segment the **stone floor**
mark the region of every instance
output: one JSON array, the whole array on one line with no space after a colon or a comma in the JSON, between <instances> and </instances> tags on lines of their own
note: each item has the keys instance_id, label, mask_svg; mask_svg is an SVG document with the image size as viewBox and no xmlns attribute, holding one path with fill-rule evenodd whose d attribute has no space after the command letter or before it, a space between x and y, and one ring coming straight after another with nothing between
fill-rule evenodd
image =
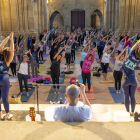
<instances>
[{"instance_id":1,"label":"stone floor","mask_svg":"<svg viewBox=\"0 0 140 140\"><path fill-rule=\"evenodd\" d=\"M90 100L90 103L94 104L114 104L114 101L108 89L108 87L114 87L114 83L109 83L101 84L99 81L103 79L102 75L100 78L91 76L91 79L94 91L95 96L95 100ZM42 104L46 104L50 102L46 102L51 86L44 86L39 88L39 103ZM75 72L74 73L70 75L66 75L65 78L64 84L69 84L69 79L72 77L76 77L78 80L78 76L82 73L81 72L80 64L71 64L71 70ZM19 92L19 87L18 82L16 83L11 83L12 87L10 89L10 96L13 95L18 94ZM45 77L49 77L51 76L46 74L50 67L50 59L48 55L47 60L43 66L47 66L46 67L42 73L40 74L43 75L45 79ZM34 103L35 100L36 103L36 95L34 100L34 96L32 95L28 102L24 103L25 104L30 104ZM140 101L140 93L136 91L136 101L139 105ZM111 72L109 73L108 74L108 79L110 80L114 80L113 77L113 73ZM61 69L65 67L65 58L61 64ZM78 59L80 63L80 53L78 54L76 54L76 59ZM100 65L96 62L96 58L92 66L98 66ZM114 66L110 61L110 66L112 69L113 71ZM140 80L140 76L137 75L138 80ZM140 72L139 69L136 73ZM47 53L49 53L48 51ZM46 59L45 57L44 59Z\"/></svg>"}]
</instances>

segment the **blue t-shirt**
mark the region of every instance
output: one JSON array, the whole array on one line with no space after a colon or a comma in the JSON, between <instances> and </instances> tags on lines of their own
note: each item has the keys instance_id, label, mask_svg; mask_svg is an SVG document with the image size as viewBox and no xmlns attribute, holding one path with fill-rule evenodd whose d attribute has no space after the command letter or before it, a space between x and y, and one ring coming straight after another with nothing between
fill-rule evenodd
<instances>
[{"instance_id":1,"label":"blue t-shirt","mask_svg":"<svg viewBox=\"0 0 140 140\"><path fill-rule=\"evenodd\" d=\"M83 51L82 50L81 55L80 61L84 61L84 59L88 53L89 52L85 52Z\"/></svg>"},{"instance_id":2,"label":"blue t-shirt","mask_svg":"<svg viewBox=\"0 0 140 140\"><path fill-rule=\"evenodd\" d=\"M136 66L140 63L140 60L136 59L135 54L135 50L133 50L133 52L132 50L126 60L122 66L121 70L126 76L131 75L135 75L135 70Z\"/></svg>"},{"instance_id":3,"label":"blue t-shirt","mask_svg":"<svg viewBox=\"0 0 140 140\"><path fill-rule=\"evenodd\" d=\"M102 41L101 40L100 47L98 48L103 49L104 49L106 43Z\"/></svg>"}]
</instances>

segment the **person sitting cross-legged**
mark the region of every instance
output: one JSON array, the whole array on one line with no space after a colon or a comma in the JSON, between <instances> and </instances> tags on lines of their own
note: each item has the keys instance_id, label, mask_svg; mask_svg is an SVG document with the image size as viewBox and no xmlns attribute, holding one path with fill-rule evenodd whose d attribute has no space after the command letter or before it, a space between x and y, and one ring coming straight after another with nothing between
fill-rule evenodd
<instances>
[{"instance_id":1,"label":"person sitting cross-legged","mask_svg":"<svg viewBox=\"0 0 140 140\"><path fill-rule=\"evenodd\" d=\"M65 95L66 99L65 105L60 106L56 106L55 109L55 111L53 117L55 121L70 122L82 122L89 121L91 119L92 115L92 110L89 102L86 96L85 91L85 85L81 84L80 85L80 89L79 87L75 85L71 85L67 88L66 93ZM83 98L83 101L84 105L82 106L83 105L78 105L78 101L80 96L80 92Z\"/></svg>"}]
</instances>

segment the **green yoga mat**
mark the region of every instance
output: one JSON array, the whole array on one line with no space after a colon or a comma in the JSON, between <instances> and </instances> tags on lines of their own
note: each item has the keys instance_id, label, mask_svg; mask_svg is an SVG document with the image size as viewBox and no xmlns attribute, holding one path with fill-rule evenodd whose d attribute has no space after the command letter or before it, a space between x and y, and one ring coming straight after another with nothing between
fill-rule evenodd
<instances>
[{"instance_id":1,"label":"green yoga mat","mask_svg":"<svg viewBox=\"0 0 140 140\"><path fill-rule=\"evenodd\" d=\"M46 67L47 66L39 66L39 73L41 73Z\"/></svg>"},{"instance_id":2,"label":"green yoga mat","mask_svg":"<svg viewBox=\"0 0 140 140\"><path fill-rule=\"evenodd\" d=\"M62 98L62 102L65 98L66 88L65 86L60 86L59 88L60 94L56 94L55 96L54 92L54 88L52 86L48 96L47 101L57 102L61 100L59 99Z\"/></svg>"}]
</instances>

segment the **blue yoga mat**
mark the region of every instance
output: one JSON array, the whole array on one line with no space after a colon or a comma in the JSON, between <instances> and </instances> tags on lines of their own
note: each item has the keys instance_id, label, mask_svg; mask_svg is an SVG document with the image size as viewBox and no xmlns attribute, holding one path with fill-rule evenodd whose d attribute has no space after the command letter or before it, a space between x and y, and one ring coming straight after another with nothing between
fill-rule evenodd
<instances>
[{"instance_id":1,"label":"blue yoga mat","mask_svg":"<svg viewBox=\"0 0 140 140\"><path fill-rule=\"evenodd\" d=\"M121 91L121 94L117 94L116 91L115 87L108 87L113 99L115 103L123 103L124 101L124 95L122 89L122 87L120 91Z\"/></svg>"},{"instance_id":2,"label":"blue yoga mat","mask_svg":"<svg viewBox=\"0 0 140 140\"><path fill-rule=\"evenodd\" d=\"M75 59L75 64L79 64L79 60L77 59Z\"/></svg>"},{"instance_id":3,"label":"blue yoga mat","mask_svg":"<svg viewBox=\"0 0 140 140\"><path fill-rule=\"evenodd\" d=\"M58 102L60 99L61 97L63 101L65 99L66 87L64 86L60 86L59 88L60 94L58 95L59 94L54 95L54 91L53 86L52 86L48 96L47 101L49 101ZM59 84L63 84L64 83L65 75L66 74L61 74L60 77Z\"/></svg>"},{"instance_id":4,"label":"blue yoga mat","mask_svg":"<svg viewBox=\"0 0 140 140\"><path fill-rule=\"evenodd\" d=\"M41 61L40 60L39 64L43 64L47 61L45 60Z\"/></svg>"},{"instance_id":5,"label":"blue yoga mat","mask_svg":"<svg viewBox=\"0 0 140 140\"><path fill-rule=\"evenodd\" d=\"M42 56L44 57L48 57L50 55L48 54L44 55Z\"/></svg>"},{"instance_id":6,"label":"blue yoga mat","mask_svg":"<svg viewBox=\"0 0 140 140\"><path fill-rule=\"evenodd\" d=\"M79 75L79 83L80 83L84 84L83 83L82 75ZM91 80L90 79L90 84L92 84ZM86 83L87 85L87 80Z\"/></svg>"},{"instance_id":7,"label":"blue yoga mat","mask_svg":"<svg viewBox=\"0 0 140 140\"><path fill-rule=\"evenodd\" d=\"M28 91L29 95L28 97L27 94L25 90L23 92L21 96L21 102L27 102L30 98L35 90L35 87L32 87L31 90ZM19 92L18 96L20 94Z\"/></svg>"},{"instance_id":8,"label":"blue yoga mat","mask_svg":"<svg viewBox=\"0 0 140 140\"><path fill-rule=\"evenodd\" d=\"M32 88L34 86L32 84L28 84L28 88ZM25 88L25 85L21 86L24 88Z\"/></svg>"}]
</instances>

